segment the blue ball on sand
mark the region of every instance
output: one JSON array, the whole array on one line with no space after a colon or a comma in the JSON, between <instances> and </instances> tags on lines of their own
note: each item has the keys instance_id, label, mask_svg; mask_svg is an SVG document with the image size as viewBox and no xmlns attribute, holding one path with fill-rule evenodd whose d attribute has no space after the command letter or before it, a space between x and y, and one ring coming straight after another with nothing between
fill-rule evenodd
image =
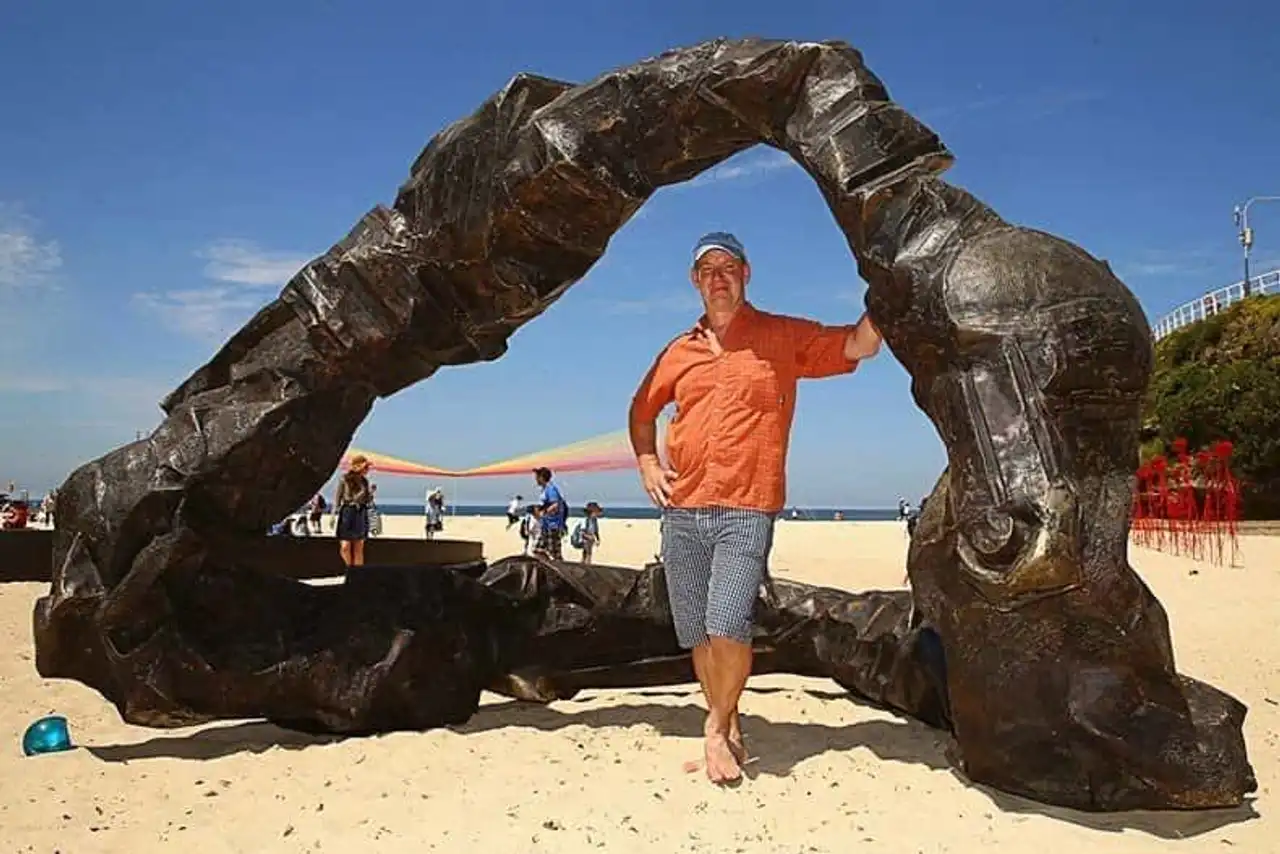
<instances>
[{"instance_id":1,"label":"blue ball on sand","mask_svg":"<svg viewBox=\"0 0 1280 854\"><path fill-rule=\"evenodd\" d=\"M64 717L55 715L41 718L30 725L23 736L23 751L26 756L70 750L72 746L67 722Z\"/></svg>"}]
</instances>

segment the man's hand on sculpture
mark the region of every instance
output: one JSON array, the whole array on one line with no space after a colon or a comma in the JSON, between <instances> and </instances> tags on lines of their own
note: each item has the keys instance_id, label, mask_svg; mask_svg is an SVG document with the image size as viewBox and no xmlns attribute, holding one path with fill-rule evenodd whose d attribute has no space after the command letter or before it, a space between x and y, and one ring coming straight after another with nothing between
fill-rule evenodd
<instances>
[{"instance_id":1,"label":"man's hand on sculpture","mask_svg":"<svg viewBox=\"0 0 1280 854\"><path fill-rule=\"evenodd\" d=\"M845 345L844 355L851 361L859 361L873 357L878 353L882 340L882 335L865 312L858 322L851 331Z\"/></svg>"},{"instance_id":2,"label":"man's hand on sculpture","mask_svg":"<svg viewBox=\"0 0 1280 854\"><path fill-rule=\"evenodd\" d=\"M655 504L661 507L667 507L672 490L672 482L678 476L676 472L668 468L664 468L656 457L646 456L639 459L639 466L642 482L646 491Z\"/></svg>"}]
</instances>

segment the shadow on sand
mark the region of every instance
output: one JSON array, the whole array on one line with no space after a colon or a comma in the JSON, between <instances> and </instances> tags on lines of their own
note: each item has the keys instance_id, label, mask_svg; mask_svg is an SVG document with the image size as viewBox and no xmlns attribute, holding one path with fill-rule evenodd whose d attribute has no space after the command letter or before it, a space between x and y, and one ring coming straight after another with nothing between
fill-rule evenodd
<instances>
[{"instance_id":1,"label":"shadow on sand","mask_svg":"<svg viewBox=\"0 0 1280 854\"><path fill-rule=\"evenodd\" d=\"M752 715L742 715L743 732L752 753L760 758L749 766L751 778L760 774L787 776L798 763L823 753L868 749L882 760L923 765L934 770L950 770L961 784L985 794L999 810L1009 814L1038 815L1098 831L1116 833L1131 829L1167 840L1187 839L1260 817L1251 800L1233 809L1177 812L1088 813L1039 803L973 783L951 768L945 754L948 735L912 721L871 720L840 726L811 723L776 722ZM700 738L705 715L695 688L629 691L640 703L574 710L573 706L591 700L590 696L546 706L515 701L485 704L468 723L450 728L462 735L517 726L551 732L575 725L605 729L646 725L669 737ZM110 763L167 757L188 760L208 760L244 752L259 753L274 748L297 749L343 741L345 736L308 735L261 722L248 722L204 729L185 735L164 736L133 744L86 748L97 758ZM849 701L844 692L803 689L806 694L824 701ZM690 701L676 706L644 702L645 697L676 697ZM747 688L747 693L768 694L795 689Z\"/></svg>"},{"instance_id":2,"label":"shadow on sand","mask_svg":"<svg viewBox=\"0 0 1280 854\"><path fill-rule=\"evenodd\" d=\"M155 737L139 743L105 746L86 746L86 750L100 760L107 762L123 762L161 758L174 758L188 760L209 760L240 753L260 753L274 748L297 749L340 741L342 736L311 735L287 730L265 722L253 721L224 726L211 726L189 734Z\"/></svg>"}]
</instances>

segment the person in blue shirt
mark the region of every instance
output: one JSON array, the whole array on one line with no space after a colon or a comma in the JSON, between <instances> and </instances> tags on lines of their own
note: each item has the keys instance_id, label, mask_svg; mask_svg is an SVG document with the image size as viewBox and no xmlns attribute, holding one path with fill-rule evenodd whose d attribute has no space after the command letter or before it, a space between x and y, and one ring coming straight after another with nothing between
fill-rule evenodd
<instances>
[{"instance_id":1,"label":"person in blue shirt","mask_svg":"<svg viewBox=\"0 0 1280 854\"><path fill-rule=\"evenodd\" d=\"M552 473L547 467L538 467L534 472L535 481L541 490L539 503L542 509L540 530L534 553L550 559L563 560L562 551L562 540L567 529L568 507L557 485L552 482Z\"/></svg>"}]
</instances>

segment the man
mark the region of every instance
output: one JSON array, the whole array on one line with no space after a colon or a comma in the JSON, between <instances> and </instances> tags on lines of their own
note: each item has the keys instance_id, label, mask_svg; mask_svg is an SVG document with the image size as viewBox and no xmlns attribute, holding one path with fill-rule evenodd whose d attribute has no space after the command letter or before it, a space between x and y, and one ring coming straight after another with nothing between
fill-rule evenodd
<instances>
[{"instance_id":1,"label":"man","mask_svg":"<svg viewBox=\"0 0 1280 854\"><path fill-rule=\"evenodd\" d=\"M828 327L809 320L761 312L745 299L745 289L751 273L744 247L733 235L714 231L695 244L691 281L701 297L705 313L694 327L673 340L658 357L634 395L629 418L630 437L646 492L663 510L661 553L677 637L682 648L691 649L694 668L708 704L704 747L706 775L716 784L739 780L747 757L736 707L752 669L752 609L766 572L775 518L785 505L785 468L798 379L847 374L878 352L882 337L866 315L854 326ZM677 411L667 430L667 468L658 460L656 418L673 401Z\"/></svg>"},{"instance_id":2,"label":"man","mask_svg":"<svg viewBox=\"0 0 1280 854\"><path fill-rule=\"evenodd\" d=\"M552 482L552 473L547 467L540 467L534 470L535 483L541 488L539 503L541 509L539 533L534 549L534 553L550 559L562 560L562 539L567 526L568 517L567 505L557 485Z\"/></svg>"}]
</instances>

